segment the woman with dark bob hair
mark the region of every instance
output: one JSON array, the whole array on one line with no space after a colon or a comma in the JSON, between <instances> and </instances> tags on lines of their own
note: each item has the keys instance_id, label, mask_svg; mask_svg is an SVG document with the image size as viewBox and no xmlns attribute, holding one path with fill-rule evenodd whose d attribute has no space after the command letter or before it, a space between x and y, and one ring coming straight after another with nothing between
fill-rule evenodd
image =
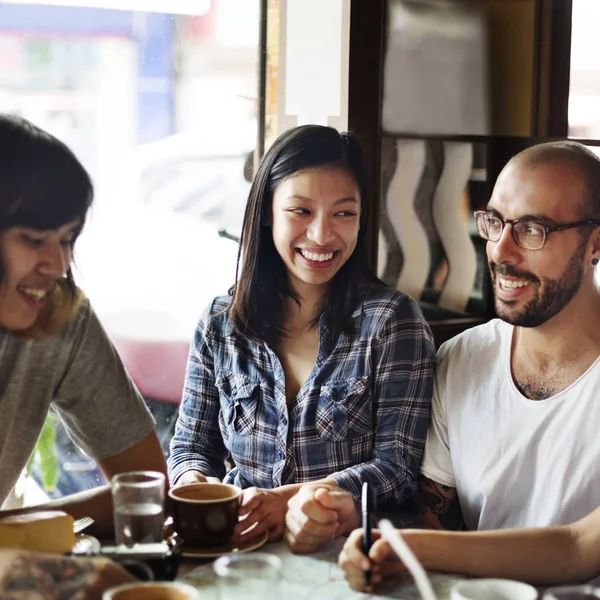
<instances>
[{"instance_id":1,"label":"woman with dark bob hair","mask_svg":"<svg viewBox=\"0 0 600 600\"><path fill-rule=\"evenodd\" d=\"M190 352L183 398L169 460L169 474L174 485L222 478L245 489L236 532L238 542L253 540L267 532L270 540L281 538L287 503L303 483L313 482L359 495L363 481L371 482L380 506L397 506L413 495L428 424L435 354L432 336L417 304L404 294L384 286L368 269L365 239L369 204L361 152L355 137L328 127L308 124L285 132L276 140L260 164L250 190L244 219L236 281L228 296L215 298L199 321ZM235 465L226 473L225 462L229 455Z\"/></svg>"},{"instance_id":2,"label":"woman with dark bob hair","mask_svg":"<svg viewBox=\"0 0 600 600\"><path fill-rule=\"evenodd\" d=\"M92 183L86 171L73 154L62 142L23 119L0 114L0 487L0 506L6 499L31 455L50 409L56 410L74 441L98 462L107 479L120 472L145 469L166 472L166 464L154 428L154 421L89 304L74 282L71 270L73 247L82 229L93 198ZM92 516L96 533L103 535L113 533L111 491L105 486L48 503L32 509L61 509L75 517ZM0 561L11 577L18 577L19 565L12 568L3 554ZM0 519L19 511L0 511Z\"/></svg>"}]
</instances>

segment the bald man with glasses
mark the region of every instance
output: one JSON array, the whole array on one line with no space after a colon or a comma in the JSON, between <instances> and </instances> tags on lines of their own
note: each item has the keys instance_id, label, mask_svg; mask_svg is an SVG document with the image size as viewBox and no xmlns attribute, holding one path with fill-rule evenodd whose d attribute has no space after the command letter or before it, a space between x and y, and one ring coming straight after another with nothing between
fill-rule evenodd
<instances>
[{"instance_id":1,"label":"bald man with glasses","mask_svg":"<svg viewBox=\"0 0 600 600\"><path fill-rule=\"evenodd\" d=\"M428 528L482 530L559 525L576 522L600 505L600 294L594 270L600 259L600 159L582 145L572 142L553 142L532 147L515 156L500 173L486 210L474 213L478 231L487 242L487 254L498 318L466 331L445 343L439 350L431 418L417 494L418 525ZM290 503L287 521L290 544L301 552L313 550L332 534L329 523L350 519L351 507L347 499L324 490L317 495L301 491Z\"/></svg>"},{"instance_id":2,"label":"bald man with glasses","mask_svg":"<svg viewBox=\"0 0 600 600\"><path fill-rule=\"evenodd\" d=\"M594 270L600 258L600 159L582 145L572 142L553 142L532 147L514 157L499 175L487 208L474 214L478 232L487 242L487 255L498 319L465 332L443 345L439 352L431 422L421 472L419 511L424 523L434 528L488 529L555 525L575 522L600 505L600 357L600 296Z\"/></svg>"}]
</instances>

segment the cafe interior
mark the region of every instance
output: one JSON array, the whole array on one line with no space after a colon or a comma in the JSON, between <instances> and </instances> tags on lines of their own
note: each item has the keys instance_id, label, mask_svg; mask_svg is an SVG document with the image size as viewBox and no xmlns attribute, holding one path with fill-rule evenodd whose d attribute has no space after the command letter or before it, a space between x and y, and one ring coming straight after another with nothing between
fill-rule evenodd
<instances>
[{"instance_id":1,"label":"cafe interior","mask_svg":"<svg viewBox=\"0 0 600 600\"><path fill-rule=\"evenodd\" d=\"M174 430L197 307L233 283L243 211L252 176L262 156L281 133L298 125L319 124L353 132L360 139L366 160L371 204L367 233L370 265L384 283L418 300L438 348L445 341L496 316L484 242L478 234L472 212L484 209L500 172L512 156L540 141L574 139L600 155L600 45L597 34L600 0L224 0L10 1L0 6L0 60L7 65L0 77L0 111L17 113L62 136L89 169L97 185L98 204L77 256L79 278L132 378L153 413L165 456ZM186 550L172 520L167 520L161 542L133 546L102 539L102 554L121 563L139 579L178 582L179 590L103 596L104 600L135 598L365 598L349 589L337 565L339 543L311 556L293 555L283 543ZM72 443L59 423L54 420L56 477L50 486L40 462L34 461L4 508L35 504L106 483L98 466ZM379 589L369 597L475 600L483 597L531 600L530 589L492 590L488 596L454 589L464 578L440 573L412 574ZM100 541L85 535L85 524L57 519L31 534L47 540L60 533L60 552L74 545L81 557L98 553ZM117 268L111 257L98 261L98 231L117 214L123 223L114 236L131 235L127 219L135 218L139 231ZM158 226L173 254L155 260L183 261L169 273L169 283L151 287L141 257L153 252ZM14 540L26 545L11 526L0 521L0 547ZM206 240L207 251L189 252L184 243L189 238ZM161 500L185 506L185 497L166 493L161 478ZM123 292L121 299L107 293L107 281L116 277ZM189 272L201 274L190 284Z\"/></svg>"}]
</instances>

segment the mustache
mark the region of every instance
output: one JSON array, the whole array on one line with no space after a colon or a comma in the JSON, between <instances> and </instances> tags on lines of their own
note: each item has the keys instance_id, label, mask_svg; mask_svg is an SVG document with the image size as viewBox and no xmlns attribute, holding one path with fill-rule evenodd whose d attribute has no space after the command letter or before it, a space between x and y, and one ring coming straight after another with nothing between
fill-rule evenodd
<instances>
[{"instance_id":1,"label":"mustache","mask_svg":"<svg viewBox=\"0 0 600 600\"><path fill-rule=\"evenodd\" d=\"M493 277L502 276L512 277L527 281L533 282L537 282L539 279L529 272L521 271L511 265L498 264L494 263L490 263L489 266Z\"/></svg>"}]
</instances>

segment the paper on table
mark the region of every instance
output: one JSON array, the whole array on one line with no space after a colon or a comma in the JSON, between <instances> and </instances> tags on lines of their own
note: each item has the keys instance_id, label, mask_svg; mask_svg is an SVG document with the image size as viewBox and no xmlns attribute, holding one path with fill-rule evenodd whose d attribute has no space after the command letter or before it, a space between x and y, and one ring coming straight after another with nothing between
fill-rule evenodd
<instances>
[{"instance_id":1,"label":"paper on table","mask_svg":"<svg viewBox=\"0 0 600 600\"><path fill-rule=\"evenodd\" d=\"M385 519L378 520L378 526L384 539L388 542L394 551L403 562L413 577L422 600L437 600L436 596L430 581L425 571L415 555L404 540L399 530L396 529L389 520Z\"/></svg>"}]
</instances>

